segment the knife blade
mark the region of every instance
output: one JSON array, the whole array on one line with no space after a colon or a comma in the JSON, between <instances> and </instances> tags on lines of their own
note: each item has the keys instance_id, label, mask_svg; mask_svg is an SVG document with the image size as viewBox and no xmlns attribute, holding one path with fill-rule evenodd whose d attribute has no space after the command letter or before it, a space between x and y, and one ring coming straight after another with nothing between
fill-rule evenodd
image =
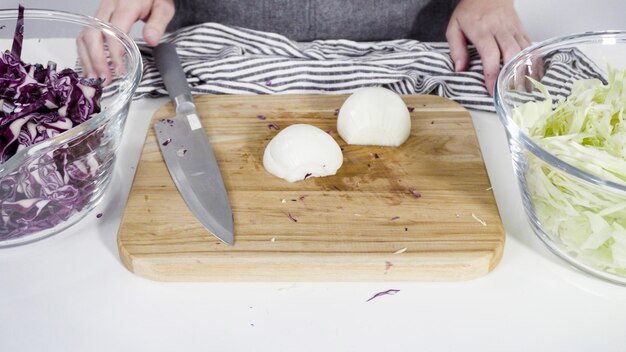
<instances>
[{"instance_id":1,"label":"knife blade","mask_svg":"<svg viewBox=\"0 0 626 352\"><path fill-rule=\"evenodd\" d=\"M169 119L164 119L154 123L154 127L161 152L171 176L179 192L191 211L205 228L217 238L230 245L234 245L234 225L232 209L219 167L215 156L201 123L191 96L191 92L174 45L170 43L162 43L152 50L157 67L163 78L166 89L176 108L176 116Z\"/></svg>"}]
</instances>

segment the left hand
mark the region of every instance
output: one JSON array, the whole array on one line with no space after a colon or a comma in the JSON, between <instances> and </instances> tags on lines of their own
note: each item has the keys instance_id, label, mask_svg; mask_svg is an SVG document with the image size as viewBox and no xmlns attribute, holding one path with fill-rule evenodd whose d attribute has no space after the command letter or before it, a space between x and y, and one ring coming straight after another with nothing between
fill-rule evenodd
<instances>
[{"instance_id":1,"label":"left hand","mask_svg":"<svg viewBox=\"0 0 626 352\"><path fill-rule=\"evenodd\" d=\"M529 38L514 8L513 0L461 0L452 15L446 31L446 35L450 48L450 53L457 72L466 70L469 65L468 43L474 44L482 60L486 87L489 94L493 95L494 84L500 69L501 60L505 63L523 49L531 45Z\"/></svg>"}]
</instances>

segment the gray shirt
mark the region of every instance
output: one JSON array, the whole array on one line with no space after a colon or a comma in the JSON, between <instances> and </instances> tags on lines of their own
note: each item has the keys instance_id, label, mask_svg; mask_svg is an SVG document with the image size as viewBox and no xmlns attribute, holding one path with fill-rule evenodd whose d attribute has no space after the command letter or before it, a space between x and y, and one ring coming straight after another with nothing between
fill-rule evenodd
<instances>
[{"instance_id":1,"label":"gray shirt","mask_svg":"<svg viewBox=\"0 0 626 352\"><path fill-rule=\"evenodd\" d=\"M359 41L371 41L408 38L426 41L445 41L445 30L451 14L459 0L175 0L176 14L169 27L170 30L205 22L215 22L228 25L279 33L298 41L309 41L317 39L349 39Z\"/></svg>"}]
</instances>

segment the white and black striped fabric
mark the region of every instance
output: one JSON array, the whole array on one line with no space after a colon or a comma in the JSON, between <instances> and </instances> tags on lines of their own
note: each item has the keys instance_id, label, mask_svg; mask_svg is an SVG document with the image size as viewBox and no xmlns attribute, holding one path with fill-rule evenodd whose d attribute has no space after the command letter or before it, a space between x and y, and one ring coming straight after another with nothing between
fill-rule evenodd
<instances>
[{"instance_id":1,"label":"white and black striped fabric","mask_svg":"<svg viewBox=\"0 0 626 352\"><path fill-rule=\"evenodd\" d=\"M413 40L397 40L366 43L343 40L322 40L309 43L296 43L278 34L225 26L214 23L206 23L182 29L168 35L165 39L175 43L193 94L335 94L350 93L359 88L373 86L383 86L401 94L435 94L455 100L467 108L486 111L494 111L493 100L486 91L480 58L475 50L470 50L470 66L466 72L455 72L446 43L425 43ZM561 76L572 76L568 71L575 70L578 78L596 77L595 65L587 63L588 59L578 52L563 52L553 56L551 62L546 62L545 82L554 97L563 96ZM143 43L139 43L144 61L143 79L135 94L139 97L167 95L151 55L151 49Z\"/></svg>"}]
</instances>

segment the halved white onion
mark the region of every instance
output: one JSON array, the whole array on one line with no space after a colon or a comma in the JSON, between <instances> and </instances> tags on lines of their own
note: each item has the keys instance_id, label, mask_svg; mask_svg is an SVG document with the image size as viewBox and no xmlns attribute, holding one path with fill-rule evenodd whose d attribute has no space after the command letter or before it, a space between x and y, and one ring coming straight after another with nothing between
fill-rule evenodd
<instances>
[{"instance_id":1,"label":"halved white onion","mask_svg":"<svg viewBox=\"0 0 626 352\"><path fill-rule=\"evenodd\" d=\"M291 182L303 180L309 177L320 177L334 175L343 163L343 154L338 144L329 134L314 126L305 124L296 124L287 127L278 133L267 145L264 153L263 164L266 170L273 175Z\"/></svg>"},{"instance_id":2,"label":"halved white onion","mask_svg":"<svg viewBox=\"0 0 626 352\"><path fill-rule=\"evenodd\" d=\"M392 91L381 87L371 87L358 90L346 99L340 110L337 122L337 132L347 144L360 145L398 146L405 142L410 135L411 125L411 118L407 107L399 95Z\"/></svg>"}]
</instances>

